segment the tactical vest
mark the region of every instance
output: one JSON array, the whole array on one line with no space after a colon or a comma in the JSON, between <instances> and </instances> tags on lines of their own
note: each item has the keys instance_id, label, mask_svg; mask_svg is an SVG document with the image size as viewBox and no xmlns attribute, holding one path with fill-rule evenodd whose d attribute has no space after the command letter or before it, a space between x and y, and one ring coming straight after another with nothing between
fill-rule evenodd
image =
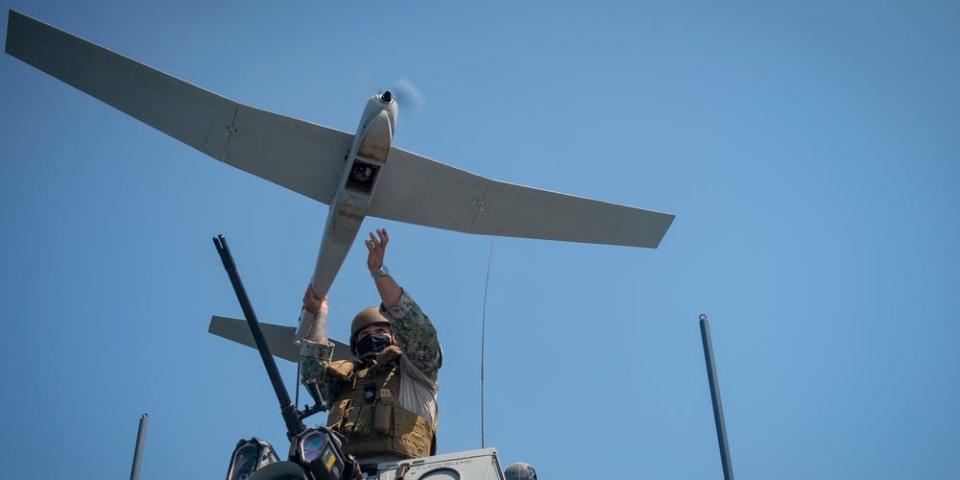
<instances>
[{"instance_id":1,"label":"tactical vest","mask_svg":"<svg viewBox=\"0 0 960 480\"><path fill-rule=\"evenodd\" d=\"M328 372L342 383L341 395L332 403L326 426L338 431L345 436L344 451L359 458L383 455L397 455L408 458L431 456L434 443L435 427L425 418L400 406L399 401L401 376L399 360L402 353L398 347L390 346L378 354L374 362L368 365L346 361L331 362L328 366Z\"/></svg>"}]
</instances>

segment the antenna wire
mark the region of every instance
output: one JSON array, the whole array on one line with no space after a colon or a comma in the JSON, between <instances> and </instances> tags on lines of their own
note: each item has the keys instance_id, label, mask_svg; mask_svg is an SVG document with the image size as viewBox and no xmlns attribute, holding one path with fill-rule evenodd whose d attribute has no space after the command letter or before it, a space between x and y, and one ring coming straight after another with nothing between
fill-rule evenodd
<instances>
[{"instance_id":1,"label":"antenna wire","mask_svg":"<svg viewBox=\"0 0 960 480\"><path fill-rule=\"evenodd\" d=\"M480 380L480 392L481 448L485 448L485 383L484 379L485 367L485 332L488 291L495 240L496 237L491 236L490 246L484 288L481 325Z\"/></svg>"}]
</instances>

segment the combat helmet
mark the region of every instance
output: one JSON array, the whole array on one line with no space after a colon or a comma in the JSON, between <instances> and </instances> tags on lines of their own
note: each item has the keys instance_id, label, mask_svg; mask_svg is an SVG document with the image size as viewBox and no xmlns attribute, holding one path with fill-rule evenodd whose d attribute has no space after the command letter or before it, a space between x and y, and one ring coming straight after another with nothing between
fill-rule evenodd
<instances>
[{"instance_id":1,"label":"combat helmet","mask_svg":"<svg viewBox=\"0 0 960 480\"><path fill-rule=\"evenodd\" d=\"M370 325L383 324L390 325L389 320L382 315L377 307L369 307L362 310L356 315L351 324L350 344L351 352L355 352L357 339L356 334L363 329Z\"/></svg>"}]
</instances>

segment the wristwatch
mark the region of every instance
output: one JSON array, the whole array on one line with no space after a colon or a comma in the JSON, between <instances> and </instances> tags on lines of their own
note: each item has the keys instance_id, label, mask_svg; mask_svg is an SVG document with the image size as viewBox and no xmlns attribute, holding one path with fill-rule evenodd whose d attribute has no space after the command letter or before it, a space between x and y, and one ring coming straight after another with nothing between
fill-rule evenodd
<instances>
[{"instance_id":1,"label":"wristwatch","mask_svg":"<svg viewBox=\"0 0 960 480\"><path fill-rule=\"evenodd\" d=\"M378 269L374 270L371 271L371 274L374 279L390 275L390 273L386 265L381 265Z\"/></svg>"}]
</instances>

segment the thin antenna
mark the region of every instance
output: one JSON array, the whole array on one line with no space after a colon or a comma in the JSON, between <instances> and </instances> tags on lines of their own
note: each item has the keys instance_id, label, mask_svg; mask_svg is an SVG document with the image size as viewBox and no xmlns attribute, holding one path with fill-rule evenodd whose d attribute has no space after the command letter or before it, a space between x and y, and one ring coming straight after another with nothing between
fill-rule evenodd
<instances>
[{"instance_id":1,"label":"thin antenna","mask_svg":"<svg viewBox=\"0 0 960 480\"><path fill-rule=\"evenodd\" d=\"M139 478L140 468L143 448L145 443L145 438L147 429L148 417L147 413L143 413L140 418L136 443L130 478L132 480L138 480Z\"/></svg>"},{"instance_id":2,"label":"thin antenna","mask_svg":"<svg viewBox=\"0 0 960 480\"><path fill-rule=\"evenodd\" d=\"M714 357L708 319L706 314L699 314L699 320L712 402L714 416L723 471L725 480L734 480L734 475L725 426L724 416L721 401L716 367Z\"/></svg>"},{"instance_id":3,"label":"thin antenna","mask_svg":"<svg viewBox=\"0 0 960 480\"><path fill-rule=\"evenodd\" d=\"M481 432L481 448L485 448L485 409L484 401L485 397L484 390L485 342L485 328L486 312L490 274L492 266L492 261L495 239L497 237L491 236L491 240L484 289L482 314L481 335L480 383L480 402Z\"/></svg>"},{"instance_id":4,"label":"thin antenna","mask_svg":"<svg viewBox=\"0 0 960 480\"><path fill-rule=\"evenodd\" d=\"M295 389L296 387L295 394L295 398L294 403L295 407L299 408L300 381L300 372L301 366L298 360L297 367L296 376L294 381Z\"/></svg>"}]
</instances>

